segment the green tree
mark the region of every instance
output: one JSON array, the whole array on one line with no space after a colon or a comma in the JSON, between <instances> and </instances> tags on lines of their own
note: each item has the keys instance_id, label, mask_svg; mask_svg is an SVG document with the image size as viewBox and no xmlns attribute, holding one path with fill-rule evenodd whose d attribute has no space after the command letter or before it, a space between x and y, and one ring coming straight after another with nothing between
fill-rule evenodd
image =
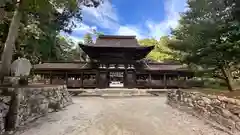
<instances>
[{"instance_id":1,"label":"green tree","mask_svg":"<svg viewBox=\"0 0 240 135\"><path fill-rule=\"evenodd\" d=\"M226 0L226 3L229 5L233 5L233 8L232 13L233 17L235 17L239 22L240 20L240 1L236 0Z\"/></svg>"},{"instance_id":2,"label":"green tree","mask_svg":"<svg viewBox=\"0 0 240 135\"><path fill-rule=\"evenodd\" d=\"M93 38L91 34L92 33L88 33L84 35L84 44L92 44L93 42ZM90 59L88 55L83 51L81 50L80 56L81 55L80 57L85 61L90 61Z\"/></svg>"},{"instance_id":3,"label":"green tree","mask_svg":"<svg viewBox=\"0 0 240 135\"><path fill-rule=\"evenodd\" d=\"M71 19L76 18L81 19L81 9L80 11L78 5L93 6L97 7L100 3L100 1L92 0L83 0L79 1L73 0L52 0L54 1L44 0L39 1L31 0L14 0L10 1L9 4L7 8L11 5L15 11L14 11L9 28L1 59L2 59L2 67L0 73L1 79L2 79L4 75L8 75L9 73L9 69L12 59L13 53L13 49L18 37L18 32L20 29L20 25L22 21L23 25L24 23L29 21L29 18L35 18L32 20L36 20L43 31L44 30L48 30L49 27L45 27L47 26L51 26L51 28L55 27L55 32L50 30L51 34L45 33L51 39L55 39L54 41L56 42L56 35L57 37L59 31L62 30L67 32L71 32L71 28L74 27L74 23L72 23ZM64 10L61 12L56 12L59 10ZM56 25L49 25L51 24L58 24Z\"/></svg>"},{"instance_id":4,"label":"green tree","mask_svg":"<svg viewBox=\"0 0 240 135\"><path fill-rule=\"evenodd\" d=\"M84 35L84 44L89 44L93 43L93 39L91 34L89 33L88 33Z\"/></svg>"},{"instance_id":5,"label":"green tree","mask_svg":"<svg viewBox=\"0 0 240 135\"><path fill-rule=\"evenodd\" d=\"M161 37L160 40L152 39L144 39L139 41L140 45L145 46L150 46L154 45L156 47L148 54L147 58L157 61L164 61L170 59L172 59L173 58L171 54L170 55L171 50L169 49L167 45L170 40L166 35L165 37Z\"/></svg>"},{"instance_id":6,"label":"green tree","mask_svg":"<svg viewBox=\"0 0 240 135\"><path fill-rule=\"evenodd\" d=\"M169 45L170 48L174 49L184 62L191 65L195 65L200 68L205 69L211 69L213 77L217 77L223 79L226 83L230 91L233 91L234 89L232 72L235 66L239 64L240 50L240 41L239 43L240 35L239 30L240 26L238 21L232 16L232 7L233 5L221 0L197 0L193 1L188 1L188 5L190 9L182 15L180 22L180 26L172 32L176 40L171 42Z\"/></svg>"},{"instance_id":7,"label":"green tree","mask_svg":"<svg viewBox=\"0 0 240 135\"><path fill-rule=\"evenodd\" d=\"M96 37L104 35L104 33L102 32L100 32L94 29L93 32L94 35L96 35Z\"/></svg>"}]
</instances>

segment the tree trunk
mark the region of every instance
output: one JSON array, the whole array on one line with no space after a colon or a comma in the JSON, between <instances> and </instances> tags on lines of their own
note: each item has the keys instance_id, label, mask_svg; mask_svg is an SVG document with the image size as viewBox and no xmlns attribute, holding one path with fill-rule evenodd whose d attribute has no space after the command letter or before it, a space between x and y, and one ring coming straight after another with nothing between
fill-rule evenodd
<instances>
[{"instance_id":1,"label":"tree trunk","mask_svg":"<svg viewBox=\"0 0 240 135\"><path fill-rule=\"evenodd\" d=\"M10 67L12 59L14 44L15 46L15 42L18 36L18 30L20 25L20 21L22 16L22 14L20 10L21 2L17 3L16 9L10 25L8 35L5 43L4 48L2 55L2 66L0 70L0 79L3 81L5 75L9 75L10 71Z\"/></svg>"},{"instance_id":2,"label":"tree trunk","mask_svg":"<svg viewBox=\"0 0 240 135\"><path fill-rule=\"evenodd\" d=\"M6 123L5 128L6 126L6 131L12 131L16 129L16 128L19 124L19 115L18 117L19 112L20 102L21 102L20 100L21 92L20 88L15 88L13 92L12 90L11 100L10 104L9 111L6 117Z\"/></svg>"},{"instance_id":3,"label":"tree trunk","mask_svg":"<svg viewBox=\"0 0 240 135\"><path fill-rule=\"evenodd\" d=\"M231 92L235 90L233 84L233 77L232 77L230 69L223 67L221 67L222 74L224 75L224 79L227 85L229 91Z\"/></svg>"},{"instance_id":4,"label":"tree trunk","mask_svg":"<svg viewBox=\"0 0 240 135\"><path fill-rule=\"evenodd\" d=\"M3 21L3 20L5 16L5 12L4 8L1 8L0 6L0 21ZM0 23L1 25L1 22Z\"/></svg>"}]
</instances>

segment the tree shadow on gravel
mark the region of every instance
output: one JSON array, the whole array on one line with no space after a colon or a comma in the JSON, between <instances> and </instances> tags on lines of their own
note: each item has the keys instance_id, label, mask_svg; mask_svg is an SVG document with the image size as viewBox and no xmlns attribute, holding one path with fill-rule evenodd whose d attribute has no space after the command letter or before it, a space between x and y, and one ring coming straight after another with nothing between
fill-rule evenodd
<instances>
[{"instance_id":1,"label":"tree shadow on gravel","mask_svg":"<svg viewBox=\"0 0 240 135\"><path fill-rule=\"evenodd\" d=\"M170 106L171 108L176 109L181 112L186 113L199 119L199 120L203 120L203 122L209 125L217 130L224 132L230 135L237 135L237 134L232 132L228 129L215 122L211 120L210 119L198 114L197 112L193 111L191 107L182 106L178 104L170 103L167 101L166 100L166 104Z\"/></svg>"}]
</instances>

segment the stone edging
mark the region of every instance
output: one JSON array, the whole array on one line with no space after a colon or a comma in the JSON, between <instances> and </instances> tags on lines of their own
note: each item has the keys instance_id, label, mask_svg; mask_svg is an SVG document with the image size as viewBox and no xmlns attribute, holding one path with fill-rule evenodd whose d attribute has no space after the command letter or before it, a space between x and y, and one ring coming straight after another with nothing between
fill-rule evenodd
<instances>
[{"instance_id":1,"label":"stone edging","mask_svg":"<svg viewBox=\"0 0 240 135\"><path fill-rule=\"evenodd\" d=\"M234 133L235 132L240 132L240 100L232 98L229 98L224 96L208 95L198 92L194 92L179 90L170 90L167 95L167 101L169 105L179 105L184 106L189 108L195 112L200 116L198 117L203 117L209 119L210 119L225 127L230 131Z\"/></svg>"},{"instance_id":2,"label":"stone edging","mask_svg":"<svg viewBox=\"0 0 240 135\"><path fill-rule=\"evenodd\" d=\"M71 96L68 92L66 86L62 86L58 85L60 86L49 86L29 87L17 88L18 90L20 92L15 93L16 88L9 88L0 89L1 92L6 91L8 90L8 95L1 95L0 98L0 134L4 133L4 132L6 128L6 122L10 122L17 126L14 127L16 128L21 127L23 126L34 119L41 117L45 115L49 112L62 110L64 108L69 105L73 103L71 97ZM9 94L15 92L13 99L19 98L18 103L19 105L17 113L13 113L13 114L16 118L17 115L17 121L15 121L16 123L12 122L6 117L10 117L13 115L7 115L9 114L11 105L13 101L11 95L13 94Z\"/></svg>"}]
</instances>

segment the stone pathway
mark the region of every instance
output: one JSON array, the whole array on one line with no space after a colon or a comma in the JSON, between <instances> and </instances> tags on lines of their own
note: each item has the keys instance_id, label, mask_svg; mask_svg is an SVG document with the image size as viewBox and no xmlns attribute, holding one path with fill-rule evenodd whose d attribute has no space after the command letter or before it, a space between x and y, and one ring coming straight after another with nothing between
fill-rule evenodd
<instances>
[{"instance_id":1,"label":"stone pathway","mask_svg":"<svg viewBox=\"0 0 240 135\"><path fill-rule=\"evenodd\" d=\"M29 129L22 131L17 132L16 135L228 135L228 134L217 130L206 124L202 121L194 117L182 112L172 108L165 104L165 97L145 97L123 98L111 98L89 97L76 97L72 100L76 103L70 106L66 110L59 112L50 114L46 117L42 118L31 124Z\"/></svg>"}]
</instances>

